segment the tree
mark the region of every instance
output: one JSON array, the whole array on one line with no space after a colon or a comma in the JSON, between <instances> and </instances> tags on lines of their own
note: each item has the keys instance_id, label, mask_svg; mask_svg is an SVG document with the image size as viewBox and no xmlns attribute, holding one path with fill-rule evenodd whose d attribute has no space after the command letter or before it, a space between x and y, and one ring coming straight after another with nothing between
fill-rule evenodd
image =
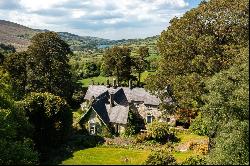
<instances>
[{"instance_id":1,"label":"tree","mask_svg":"<svg viewBox=\"0 0 250 166\"><path fill-rule=\"evenodd\" d=\"M68 44L61 40L57 33L51 32L47 32L41 33L35 35L31 40L31 44L28 48L27 69L27 92L49 92L62 97L69 101L71 98L73 89L72 88L71 76L70 69L68 62L69 61L67 55L71 53L70 49Z\"/></svg>"},{"instance_id":2,"label":"tree","mask_svg":"<svg viewBox=\"0 0 250 166\"><path fill-rule=\"evenodd\" d=\"M10 45L6 45L2 43L0 43L0 53L6 54L11 53L17 52L16 51L16 50L14 46Z\"/></svg>"},{"instance_id":3,"label":"tree","mask_svg":"<svg viewBox=\"0 0 250 166\"><path fill-rule=\"evenodd\" d=\"M0 65L2 65L4 61L4 56L0 51Z\"/></svg>"},{"instance_id":4,"label":"tree","mask_svg":"<svg viewBox=\"0 0 250 166\"><path fill-rule=\"evenodd\" d=\"M234 61L234 56L238 53L240 48L245 47L248 40L248 36L249 32L248 27L248 20L249 16L248 11L248 1L244 0L240 1L234 0L230 1L222 0L212 0L205 3L201 3L198 7L187 12L180 18L173 18L170 22L171 25L167 29L162 32L157 44L162 59L159 62L159 68L156 75L149 78L146 83L149 90L157 92L164 89L166 85L171 84L173 88L174 95L181 108L195 110L204 104L201 99L201 94L205 94L204 86L204 82L207 78L224 69L228 69Z\"/></svg>"},{"instance_id":5,"label":"tree","mask_svg":"<svg viewBox=\"0 0 250 166\"><path fill-rule=\"evenodd\" d=\"M8 84L10 79L9 74L0 67L0 155L0 165L15 165L38 164L38 153L34 149L33 141L30 139L33 131L32 125L30 124L25 116L25 112L17 106L16 102L12 99L11 95L12 93L11 86Z\"/></svg>"},{"instance_id":6,"label":"tree","mask_svg":"<svg viewBox=\"0 0 250 166\"><path fill-rule=\"evenodd\" d=\"M43 93L37 93L33 92L26 97L24 101L22 101L20 105L25 109L30 122L34 127L35 132L34 133L33 138L36 144L36 146L40 152L46 152L47 149L51 147L56 147L66 140L69 134L71 128L72 120L72 114L70 109L68 105L65 100L59 97L47 92Z\"/></svg>"},{"instance_id":7,"label":"tree","mask_svg":"<svg viewBox=\"0 0 250 166\"><path fill-rule=\"evenodd\" d=\"M25 89L27 82L27 77L26 66L27 56L28 56L26 52L19 52L17 53L12 53L8 55L5 59L4 64L4 68L7 70L10 75L11 80L10 81L14 91L14 96L16 99L20 99L24 96L26 91Z\"/></svg>"},{"instance_id":8,"label":"tree","mask_svg":"<svg viewBox=\"0 0 250 166\"><path fill-rule=\"evenodd\" d=\"M149 63L148 62L146 59L149 55L149 49L147 47L143 46L141 46L138 51L138 55L134 58L134 67L136 71L138 74L138 80L137 85L141 84L140 83L141 75L141 73L145 71L148 66Z\"/></svg>"},{"instance_id":9,"label":"tree","mask_svg":"<svg viewBox=\"0 0 250 166\"><path fill-rule=\"evenodd\" d=\"M109 73L113 76L117 76L116 77L119 84L121 81L129 81L127 80L131 79L131 72L132 60L130 56L131 51L129 48L125 47L120 48L122 47L115 46L114 48L108 49L107 50L104 55L103 59L102 70L104 70L103 73Z\"/></svg>"},{"instance_id":10,"label":"tree","mask_svg":"<svg viewBox=\"0 0 250 166\"><path fill-rule=\"evenodd\" d=\"M229 69L219 72L205 82L207 93L202 96L205 103L203 107L201 107L201 116L199 119L195 119L194 125L198 124L202 124L202 127L191 127L202 133L204 129L210 139L210 151L208 163L215 164L248 164L249 158L249 147L248 149L249 141L249 76L248 55L249 57L248 47L241 49L239 54L235 56L234 64Z\"/></svg>"},{"instance_id":11,"label":"tree","mask_svg":"<svg viewBox=\"0 0 250 166\"><path fill-rule=\"evenodd\" d=\"M178 103L178 109L185 109L194 111L198 110L200 115L198 124L202 124L202 127L194 127L209 136L209 148L210 150L208 164L249 164L248 151L247 145L249 144L248 132L249 122L249 91L248 64L249 30L248 26L249 12L249 2L246 0L237 1L237 0L211 0L207 2L203 2L197 7L187 12L180 18L175 18L171 20L168 29L162 32L157 44L161 55L158 72L154 76L147 81L147 88L156 93L164 89L166 85L172 85L173 91L173 95Z\"/></svg>"},{"instance_id":12,"label":"tree","mask_svg":"<svg viewBox=\"0 0 250 166\"><path fill-rule=\"evenodd\" d=\"M97 66L99 65L93 62L87 62L84 64L83 71L83 78L93 77L101 75L100 74L100 66Z\"/></svg>"}]
</instances>

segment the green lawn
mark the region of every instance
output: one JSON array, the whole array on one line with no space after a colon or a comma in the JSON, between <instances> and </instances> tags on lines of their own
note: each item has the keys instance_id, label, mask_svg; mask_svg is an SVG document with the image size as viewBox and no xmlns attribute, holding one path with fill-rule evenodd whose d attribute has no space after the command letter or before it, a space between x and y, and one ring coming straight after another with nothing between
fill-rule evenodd
<instances>
[{"instance_id":1,"label":"green lawn","mask_svg":"<svg viewBox=\"0 0 250 166\"><path fill-rule=\"evenodd\" d=\"M103 84L102 83L106 85L107 81L107 78L109 77L97 76L99 77L94 77L80 80L81 84L82 82L83 87L87 87L92 84L92 79L94 81L95 85L99 83L99 84ZM109 80L112 81L112 79L110 76Z\"/></svg>"},{"instance_id":2,"label":"green lawn","mask_svg":"<svg viewBox=\"0 0 250 166\"><path fill-rule=\"evenodd\" d=\"M185 143L187 142L196 140L197 141L202 140L206 140L209 138L206 136L200 136L196 134L190 133L177 133L176 137L177 136L179 139L180 137L180 142L178 143Z\"/></svg>"},{"instance_id":3,"label":"green lawn","mask_svg":"<svg viewBox=\"0 0 250 166\"><path fill-rule=\"evenodd\" d=\"M66 165L94 165L138 165L143 163L147 158L147 157L150 153L150 151L146 150L134 150L119 148L114 148L94 147L96 148L91 148L83 150L78 151L73 154L73 157L63 161L61 164ZM127 157L127 161L126 163L126 159Z\"/></svg>"},{"instance_id":4,"label":"green lawn","mask_svg":"<svg viewBox=\"0 0 250 166\"><path fill-rule=\"evenodd\" d=\"M179 163L180 163L184 161L189 157L191 156L195 156L199 154L197 154L193 151L189 150L188 151L182 152L174 152L173 155L175 158L178 164Z\"/></svg>"},{"instance_id":5,"label":"green lawn","mask_svg":"<svg viewBox=\"0 0 250 166\"><path fill-rule=\"evenodd\" d=\"M99 83L99 84L103 84L106 85L107 81L107 79L108 77L100 76L96 77L88 78L80 80L81 84L82 82L83 87L87 87L92 84L92 80L94 81L95 85ZM154 72L150 72L146 71L142 73L141 76L141 82L144 82L148 75L151 74L156 73ZM111 83L112 83L113 77L109 77L109 78L110 82ZM138 74L133 74L136 76L138 76Z\"/></svg>"}]
</instances>

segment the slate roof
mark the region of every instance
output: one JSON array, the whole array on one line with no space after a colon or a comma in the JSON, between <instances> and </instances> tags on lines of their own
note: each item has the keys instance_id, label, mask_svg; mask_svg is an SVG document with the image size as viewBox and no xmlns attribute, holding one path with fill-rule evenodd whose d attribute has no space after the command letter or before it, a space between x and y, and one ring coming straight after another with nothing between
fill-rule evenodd
<instances>
[{"instance_id":1,"label":"slate roof","mask_svg":"<svg viewBox=\"0 0 250 166\"><path fill-rule=\"evenodd\" d=\"M112 122L120 124L127 124L127 123L129 108L128 106L124 106L118 105L113 107L109 110L109 114L110 122Z\"/></svg>"},{"instance_id":2,"label":"slate roof","mask_svg":"<svg viewBox=\"0 0 250 166\"><path fill-rule=\"evenodd\" d=\"M107 91L110 93L112 92L115 94L114 101L127 103L126 102L126 101L129 103L133 101L140 102L144 102L145 104L152 105L159 105L160 103L160 99L153 95L152 95L143 88L134 88L130 89L129 87L119 87L115 89L112 87L108 88L107 86L101 85L90 85L88 89L84 98L84 99L89 100L90 100L92 96L97 97L103 93Z\"/></svg>"},{"instance_id":3,"label":"slate roof","mask_svg":"<svg viewBox=\"0 0 250 166\"><path fill-rule=\"evenodd\" d=\"M96 100L92 105L92 107L101 118L106 124L110 122L110 118L109 117L108 112L105 105L108 101L108 98L104 97L103 98Z\"/></svg>"},{"instance_id":4,"label":"slate roof","mask_svg":"<svg viewBox=\"0 0 250 166\"><path fill-rule=\"evenodd\" d=\"M143 88L134 88L130 89L129 87L119 87L117 88L109 87L102 85L90 85L88 89L84 98L85 100L89 100L93 97L95 98L92 107L101 118L102 119L104 123L108 124L110 122L121 124L127 124L128 115L129 109L129 103L133 102L143 102L144 104L155 105L159 105L160 103L160 99L153 95L152 95ZM111 92L113 94L114 106L110 108L110 96Z\"/></svg>"}]
</instances>

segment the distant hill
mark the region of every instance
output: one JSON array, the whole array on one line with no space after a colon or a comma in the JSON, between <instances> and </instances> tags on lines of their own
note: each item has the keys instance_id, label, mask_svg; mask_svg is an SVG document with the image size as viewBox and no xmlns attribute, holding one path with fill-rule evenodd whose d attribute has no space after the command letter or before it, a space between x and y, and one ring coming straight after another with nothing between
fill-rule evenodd
<instances>
[{"instance_id":1,"label":"distant hill","mask_svg":"<svg viewBox=\"0 0 250 166\"><path fill-rule=\"evenodd\" d=\"M124 44L129 45L133 44L138 45L140 45L144 43L154 43L158 37L159 36L150 37L143 39L132 39L112 40L95 37L85 36L80 36L66 32L58 32L58 33L62 39L66 41L70 46L72 50L73 51L77 51L96 50L96 49L109 47L115 45L122 45ZM36 33L48 31L50 30L47 30L33 29L19 24L8 21L2 20L0 20L0 43L7 45L9 44L14 46L15 47L17 51L21 51L26 50L30 43L30 41L31 37L35 35Z\"/></svg>"},{"instance_id":2,"label":"distant hill","mask_svg":"<svg viewBox=\"0 0 250 166\"><path fill-rule=\"evenodd\" d=\"M37 30L34 30L30 28L14 23L8 21L0 20L0 43L6 44L10 44L14 46L17 50L25 50L30 43L29 41L32 36L38 32Z\"/></svg>"}]
</instances>

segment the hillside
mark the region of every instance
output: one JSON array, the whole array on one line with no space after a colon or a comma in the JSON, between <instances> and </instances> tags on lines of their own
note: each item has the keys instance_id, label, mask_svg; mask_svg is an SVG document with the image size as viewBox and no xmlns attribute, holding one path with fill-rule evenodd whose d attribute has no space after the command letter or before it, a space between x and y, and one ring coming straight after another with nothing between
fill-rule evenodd
<instances>
[{"instance_id":1,"label":"hillside","mask_svg":"<svg viewBox=\"0 0 250 166\"><path fill-rule=\"evenodd\" d=\"M125 45L132 46L136 45L137 46L149 44L155 45L156 40L159 36L150 37L143 39L132 39L112 40L95 37L87 36L80 36L66 32L58 32L58 33L62 39L66 41L70 46L73 52L74 51L84 51L100 49L113 46L114 45ZM0 20L0 43L6 44L6 45L10 44L14 46L18 52L19 51L26 50L30 42L31 37L40 32L48 31L49 30L32 29L22 25L8 21L2 20Z\"/></svg>"},{"instance_id":2,"label":"hillside","mask_svg":"<svg viewBox=\"0 0 250 166\"><path fill-rule=\"evenodd\" d=\"M37 30L34 30L30 28L14 23L8 21L0 20L0 43L6 44L10 44L14 46L17 50L25 50L29 44L30 43L29 40L32 36L38 32Z\"/></svg>"}]
</instances>

